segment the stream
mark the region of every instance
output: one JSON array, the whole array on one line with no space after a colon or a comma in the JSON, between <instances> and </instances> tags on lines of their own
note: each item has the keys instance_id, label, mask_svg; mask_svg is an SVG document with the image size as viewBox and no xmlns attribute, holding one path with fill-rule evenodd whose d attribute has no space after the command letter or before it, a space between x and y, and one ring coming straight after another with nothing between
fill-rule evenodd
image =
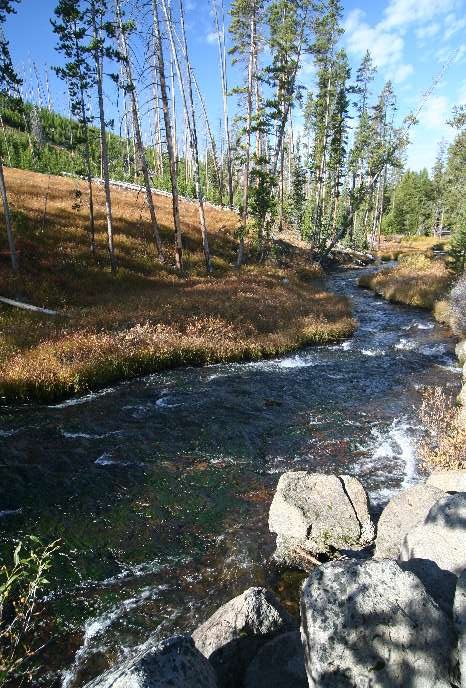
<instances>
[{"instance_id":1,"label":"stream","mask_svg":"<svg viewBox=\"0 0 466 688\"><path fill-rule=\"evenodd\" d=\"M454 339L424 311L390 304L355 286L361 271L350 270L329 276L328 288L351 297L359 328L352 339L337 345L308 348L273 360L244 364L222 364L199 368L185 368L130 381L91 395L50 406L1 407L0 412L0 524L3 547L14 538L33 532L47 542L58 537L63 543L53 571L53 583L45 601L41 632L48 638L36 686L78 688L155 632L160 638L178 631L189 632L221 604L251 585L267 585L286 598L286 583L268 562L274 543L267 526L268 510L279 475L289 469L355 474L368 489L374 509L379 509L393 493L421 478L416 459L416 443L422 432L417 416L423 385L440 385L456 391L462 378L454 356Z\"/></svg>"}]
</instances>

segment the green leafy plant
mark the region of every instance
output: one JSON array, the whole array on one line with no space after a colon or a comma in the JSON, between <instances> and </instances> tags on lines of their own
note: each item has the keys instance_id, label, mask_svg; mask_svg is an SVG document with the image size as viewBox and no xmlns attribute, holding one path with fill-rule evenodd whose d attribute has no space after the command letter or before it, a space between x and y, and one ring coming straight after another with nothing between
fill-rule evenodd
<instances>
[{"instance_id":1,"label":"green leafy plant","mask_svg":"<svg viewBox=\"0 0 466 688\"><path fill-rule=\"evenodd\" d=\"M0 564L0 686L4 686L14 680L16 685L20 685L25 679L33 674L36 668L35 660L43 646L37 639L35 632L40 614L38 599L39 594L48 583L47 574L52 565L53 557L59 546L58 540L44 546L36 537L30 536L24 541L16 544L12 556L12 562Z\"/></svg>"}]
</instances>

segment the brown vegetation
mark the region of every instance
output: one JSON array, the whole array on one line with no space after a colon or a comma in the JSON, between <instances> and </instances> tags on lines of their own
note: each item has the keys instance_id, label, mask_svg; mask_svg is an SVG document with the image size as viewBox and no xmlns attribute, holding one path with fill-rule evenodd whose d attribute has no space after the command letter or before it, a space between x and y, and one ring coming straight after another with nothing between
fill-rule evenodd
<instances>
[{"instance_id":1,"label":"brown vegetation","mask_svg":"<svg viewBox=\"0 0 466 688\"><path fill-rule=\"evenodd\" d=\"M423 253L431 258L434 250L445 251L447 248L447 241L431 236L395 236L382 237L379 247L375 254L379 258L383 261L390 261L397 260L400 256Z\"/></svg>"},{"instance_id":2,"label":"brown vegetation","mask_svg":"<svg viewBox=\"0 0 466 688\"><path fill-rule=\"evenodd\" d=\"M466 427L461 417L461 410L452 404L452 401L441 388L428 388L424 393L420 416L429 434L420 444L418 451L422 462L429 470L441 470L462 469L466 468Z\"/></svg>"},{"instance_id":3,"label":"brown vegetation","mask_svg":"<svg viewBox=\"0 0 466 688\"><path fill-rule=\"evenodd\" d=\"M350 335L355 327L347 300L324 291L319 269L310 264L307 255L293 261L296 271L287 266L247 265L240 273L232 267L236 248L234 234L239 218L233 213L207 208L207 214L215 277L205 277L196 205L185 203L181 207L185 246L185 264L190 277L179 276L173 268L175 254L171 251L165 264L158 263L149 228L149 217L142 194L119 190L113 192L116 255L119 267L116 277L111 276L105 248L106 230L103 210L96 218L98 257L95 261L90 256L86 215L85 188L79 181L8 169L7 178L16 224L22 272L13 279L6 256L0 256L0 294L60 310L60 316L55 318L0 306L0 392L10 400L53 399L85 392L121 379L179 365L242 360L276 355L305 344L331 342ZM155 196L164 244L172 248L171 200L166 196ZM103 208L102 189L97 190L97 207Z\"/></svg>"},{"instance_id":4,"label":"brown vegetation","mask_svg":"<svg viewBox=\"0 0 466 688\"><path fill-rule=\"evenodd\" d=\"M446 295L453 280L453 274L446 266L444 261L440 259L433 259L421 254L412 254L400 257L399 263L396 267L382 270L378 272L361 276L359 280L359 286L371 289L376 293L389 301L432 310L436 302Z\"/></svg>"}]
</instances>

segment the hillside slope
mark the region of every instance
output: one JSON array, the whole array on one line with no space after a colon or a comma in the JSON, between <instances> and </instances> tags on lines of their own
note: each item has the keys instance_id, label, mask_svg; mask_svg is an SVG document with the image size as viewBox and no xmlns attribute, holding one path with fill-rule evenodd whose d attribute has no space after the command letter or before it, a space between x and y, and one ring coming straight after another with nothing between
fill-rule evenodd
<instances>
[{"instance_id":1,"label":"hillside slope","mask_svg":"<svg viewBox=\"0 0 466 688\"><path fill-rule=\"evenodd\" d=\"M233 267L236 248L234 233L238 220L236 214L208 207L207 216L215 276L205 277L196 204L185 202L181 207L187 276L179 276L173 268L171 199L156 195L157 210L168 260L162 266L156 259L143 195L131 191L113 190L116 254L119 267L116 278L110 274L106 251L106 230L102 188L97 190L97 260L90 255L87 227L86 189L82 181L8 169L6 175L15 223L21 268L19 276L12 278L3 233L0 244L0 295L60 310L60 317L50 317L0 305L0 393L10 400L51 399L80 394L115 381L177 365L252 359L274 355L306 344L333 341L351 334L354 328L348 301L323 289L320 270L308 263L308 256L296 247L288 247L294 252L293 266L247 265L239 272Z\"/></svg>"}]
</instances>

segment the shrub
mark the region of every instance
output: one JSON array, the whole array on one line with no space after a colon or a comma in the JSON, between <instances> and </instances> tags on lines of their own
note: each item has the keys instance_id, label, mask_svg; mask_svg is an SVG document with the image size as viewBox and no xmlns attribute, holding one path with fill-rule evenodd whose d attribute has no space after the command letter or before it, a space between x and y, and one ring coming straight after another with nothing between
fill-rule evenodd
<instances>
[{"instance_id":1,"label":"shrub","mask_svg":"<svg viewBox=\"0 0 466 688\"><path fill-rule=\"evenodd\" d=\"M41 646L35 633L40 612L38 608L38 594L48 583L46 576L52 564L52 558L58 547L57 541L45 546L36 538L29 536L25 542L19 542L14 549L11 565L6 564L0 565L0 687L9 684L20 685L25 678L32 675L36 669L35 662Z\"/></svg>"},{"instance_id":2,"label":"shrub","mask_svg":"<svg viewBox=\"0 0 466 688\"><path fill-rule=\"evenodd\" d=\"M450 296L450 319L453 332L460 337L466 337L466 275L463 275L456 284L452 290Z\"/></svg>"},{"instance_id":3,"label":"shrub","mask_svg":"<svg viewBox=\"0 0 466 688\"><path fill-rule=\"evenodd\" d=\"M425 390L420 411L420 417L428 432L427 436L421 443L418 450L421 461L428 469L446 470L466 468L466 428L461 420L461 410L454 405L453 401L439 386Z\"/></svg>"}]
</instances>

